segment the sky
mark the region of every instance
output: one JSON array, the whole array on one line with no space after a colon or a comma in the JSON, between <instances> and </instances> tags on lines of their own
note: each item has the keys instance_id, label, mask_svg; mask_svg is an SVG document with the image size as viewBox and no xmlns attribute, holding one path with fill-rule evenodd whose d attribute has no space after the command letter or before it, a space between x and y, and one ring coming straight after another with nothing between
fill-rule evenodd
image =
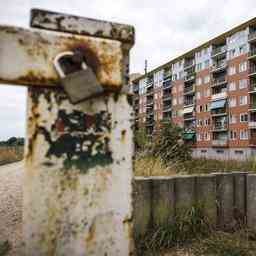
<instances>
[{"instance_id":1,"label":"sky","mask_svg":"<svg viewBox=\"0 0 256 256\"><path fill-rule=\"evenodd\" d=\"M39 8L62 12L87 17L106 20L115 22L131 24L136 28L136 42L131 51L131 57L130 68L131 72L136 72L143 73L145 59L148 59L148 69L150 70L222 33L243 22L256 16L256 4L255 0L180 0L176 1L172 0L111 0L20 0L0 0L0 23L24 27L28 27L29 21L29 12L31 8ZM13 136L25 136L26 102L26 88L13 86L1 86L0 91L1 98L0 103L0 140Z\"/></svg>"}]
</instances>

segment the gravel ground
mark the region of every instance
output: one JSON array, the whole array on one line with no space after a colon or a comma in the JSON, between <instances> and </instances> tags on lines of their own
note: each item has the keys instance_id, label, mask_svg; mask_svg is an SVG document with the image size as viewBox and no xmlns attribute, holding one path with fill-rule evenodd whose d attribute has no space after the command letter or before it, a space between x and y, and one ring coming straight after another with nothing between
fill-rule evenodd
<instances>
[{"instance_id":1,"label":"gravel ground","mask_svg":"<svg viewBox=\"0 0 256 256\"><path fill-rule=\"evenodd\" d=\"M22 234L21 226L22 216L22 188L24 168L22 161L17 163L5 165L0 167L0 241L4 241L8 240L10 243L12 248L8 255L8 256L19 255L18 250L19 252L21 242Z\"/></svg>"}]
</instances>

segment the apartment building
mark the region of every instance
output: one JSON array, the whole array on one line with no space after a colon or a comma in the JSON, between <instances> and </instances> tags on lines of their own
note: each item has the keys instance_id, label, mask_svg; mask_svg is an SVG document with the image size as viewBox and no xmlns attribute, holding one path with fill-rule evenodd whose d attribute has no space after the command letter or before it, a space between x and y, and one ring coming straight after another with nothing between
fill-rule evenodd
<instances>
[{"instance_id":1,"label":"apartment building","mask_svg":"<svg viewBox=\"0 0 256 256\"><path fill-rule=\"evenodd\" d=\"M194 156L222 159L244 159L256 155L256 18L248 21L190 51L139 77L133 81L134 104L136 127L145 126L147 133L151 134L158 129L161 121L172 122L184 128L183 138L185 142L192 144Z\"/></svg>"}]
</instances>

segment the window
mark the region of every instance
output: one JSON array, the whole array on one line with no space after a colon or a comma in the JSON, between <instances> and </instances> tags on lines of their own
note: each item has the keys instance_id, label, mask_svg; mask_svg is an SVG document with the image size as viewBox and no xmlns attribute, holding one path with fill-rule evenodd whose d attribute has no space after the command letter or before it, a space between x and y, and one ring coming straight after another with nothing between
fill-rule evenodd
<instances>
[{"instance_id":1,"label":"window","mask_svg":"<svg viewBox=\"0 0 256 256\"><path fill-rule=\"evenodd\" d=\"M196 83L197 85L201 85L202 83L202 78L198 77L200 78L197 78Z\"/></svg>"},{"instance_id":2,"label":"window","mask_svg":"<svg viewBox=\"0 0 256 256\"><path fill-rule=\"evenodd\" d=\"M177 105L177 99L175 97L173 100L173 104L174 106Z\"/></svg>"},{"instance_id":3,"label":"window","mask_svg":"<svg viewBox=\"0 0 256 256\"><path fill-rule=\"evenodd\" d=\"M234 82L230 82L229 85L229 91L233 91L236 90L236 83Z\"/></svg>"},{"instance_id":4,"label":"window","mask_svg":"<svg viewBox=\"0 0 256 256\"><path fill-rule=\"evenodd\" d=\"M198 112L203 112L203 105L200 105L199 108L200 111Z\"/></svg>"},{"instance_id":5,"label":"window","mask_svg":"<svg viewBox=\"0 0 256 256\"><path fill-rule=\"evenodd\" d=\"M198 127L203 126L203 119L198 119L197 121Z\"/></svg>"},{"instance_id":6,"label":"window","mask_svg":"<svg viewBox=\"0 0 256 256\"><path fill-rule=\"evenodd\" d=\"M248 114L246 113L241 113L240 116L240 122L248 122Z\"/></svg>"},{"instance_id":7,"label":"window","mask_svg":"<svg viewBox=\"0 0 256 256\"><path fill-rule=\"evenodd\" d=\"M221 154L225 153L224 152L224 150L216 150L216 153Z\"/></svg>"},{"instance_id":8,"label":"window","mask_svg":"<svg viewBox=\"0 0 256 256\"><path fill-rule=\"evenodd\" d=\"M176 91L176 87L173 87L173 92L175 95Z\"/></svg>"},{"instance_id":9,"label":"window","mask_svg":"<svg viewBox=\"0 0 256 256\"><path fill-rule=\"evenodd\" d=\"M205 84L210 82L210 76L208 75L204 77L204 82Z\"/></svg>"},{"instance_id":10,"label":"window","mask_svg":"<svg viewBox=\"0 0 256 256\"><path fill-rule=\"evenodd\" d=\"M243 129L245 130L240 130L240 140L248 140L248 130L247 130Z\"/></svg>"},{"instance_id":11,"label":"window","mask_svg":"<svg viewBox=\"0 0 256 256\"><path fill-rule=\"evenodd\" d=\"M204 135L204 137L206 141L210 141L210 133L206 132Z\"/></svg>"},{"instance_id":12,"label":"window","mask_svg":"<svg viewBox=\"0 0 256 256\"><path fill-rule=\"evenodd\" d=\"M196 66L196 70L199 71L203 70L202 69L202 63L198 63Z\"/></svg>"},{"instance_id":13,"label":"window","mask_svg":"<svg viewBox=\"0 0 256 256\"><path fill-rule=\"evenodd\" d=\"M239 104L242 105L246 105L247 103L247 96L240 96L239 99Z\"/></svg>"},{"instance_id":14,"label":"window","mask_svg":"<svg viewBox=\"0 0 256 256\"><path fill-rule=\"evenodd\" d=\"M239 72L243 72L247 70L247 61L244 61L240 63L239 66Z\"/></svg>"},{"instance_id":15,"label":"window","mask_svg":"<svg viewBox=\"0 0 256 256\"><path fill-rule=\"evenodd\" d=\"M201 93L199 92L196 93L196 98L199 99L201 98Z\"/></svg>"},{"instance_id":16,"label":"window","mask_svg":"<svg viewBox=\"0 0 256 256\"><path fill-rule=\"evenodd\" d=\"M237 98L233 97L229 99L229 106L231 107L235 107L236 105L236 99Z\"/></svg>"},{"instance_id":17,"label":"window","mask_svg":"<svg viewBox=\"0 0 256 256\"><path fill-rule=\"evenodd\" d=\"M231 124L235 124L237 120L236 115L232 114L230 114L229 123Z\"/></svg>"},{"instance_id":18,"label":"window","mask_svg":"<svg viewBox=\"0 0 256 256\"><path fill-rule=\"evenodd\" d=\"M205 112L208 112L209 108L209 103L207 104L205 104Z\"/></svg>"},{"instance_id":19,"label":"window","mask_svg":"<svg viewBox=\"0 0 256 256\"><path fill-rule=\"evenodd\" d=\"M183 90L183 86L181 84L178 88L179 92L182 92Z\"/></svg>"},{"instance_id":20,"label":"window","mask_svg":"<svg viewBox=\"0 0 256 256\"><path fill-rule=\"evenodd\" d=\"M244 44L245 45L241 45L239 48L239 54L243 54L246 53L246 45Z\"/></svg>"},{"instance_id":21,"label":"window","mask_svg":"<svg viewBox=\"0 0 256 256\"><path fill-rule=\"evenodd\" d=\"M177 79L177 74L173 74L172 79L174 81L178 80Z\"/></svg>"},{"instance_id":22,"label":"window","mask_svg":"<svg viewBox=\"0 0 256 256\"><path fill-rule=\"evenodd\" d=\"M179 74L179 78L180 80L183 79L183 71L180 71Z\"/></svg>"},{"instance_id":23,"label":"window","mask_svg":"<svg viewBox=\"0 0 256 256\"><path fill-rule=\"evenodd\" d=\"M237 132L233 130L231 130L230 133L230 139L232 140L236 140L237 136Z\"/></svg>"},{"instance_id":24,"label":"window","mask_svg":"<svg viewBox=\"0 0 256 256\"><path fill-rule=\"evenodd\" d=\"M205 92L205 97L209 97L210 95L210 89L207 89Z\"/></svg>"},{"instance_id":25,"label":"window","mask_svg":"<svg viewBox=\"0 0 256 256\"><path fill-rule=\"evenodd\" d=\"M231 59L235 57L235 49L233 49L229 51L229 58Z\"/></svg>"},{"instance_id":26,"label":"window","mask_svg":"<svg viewBox=\"0 0 256 256\"><path fill-rule=\"evenodd\" d=\"M236 74L236 67L234 66L230 66L228 71L229 75L233 75Z\"/></svg>"},{"instance_id":27,"label":"window","mask_svg":"<svg viewBox=\"0 0 256 256\"><path fill-rule=\"evenodd\" d=\"M198 133L200 134L197 134L197 141L202 141L202 134Z\"/></svg>"},{"instance_id":28,"label":"window","mask_svg":"<svg viewBox=\"0 0 256 256\"><path fill-rule=\"evenodd\" d=\"M210 124L210 118L206 118L205 121L205 126L209 126Z\"/></svg>"},{"instance_id":29,"label":"window","mask_svg":"<svg viewBox=\"0 0 256 256\"><path fill-rule=\"evenodd\" d=\"M247 88L247 79L241 79L243 80L239 80L239 89L242 89Z\"/></svg>"},{"instance_id":30,"label":"window","mask_svg":"<svg viewBox=\"0 0 256 256\"><path fill-rule=\"evenodd\" d=\"M204 65L205 70L207 67L208 69L210 65L210 61L209 60L205 60Z\"/></svg>"},{"instance_id":31,"label":"window","mask_svg":"<svg viewBox=\"0 0 256 256\"><path fill-rule=\"evenodd\" d=\"M207 153L207 150L201 150L201 153Z\"/></svg>"},{"instance_id":32,"label":"window","mask_svg":"<svg viewBox=\"0 0 256 256\"><path fill-rule=\"evenodd\" d=\"M175 112L172 112L172 116L173 118L177 117L177 111L173 111Z\"/></svg>"},{"instance_id":33,"label":"window","mask_svg":"<svg viewBox=\"0 0 256 256\"><path fill-rule=\"evenodd\" d=\"M179 99L179 104L183 104L183 96L180 96Z\"/></svg>"},{"instance_id":34,"label":"window","mask_svg":"<svg viewBox=\"0 0 256 256\"><path fill-rule=\"evenodd\" d=\"M240 150L235 150L235 154L239 154L240 155L244 154L244 151Z\"/></svg>"}]
</instances>

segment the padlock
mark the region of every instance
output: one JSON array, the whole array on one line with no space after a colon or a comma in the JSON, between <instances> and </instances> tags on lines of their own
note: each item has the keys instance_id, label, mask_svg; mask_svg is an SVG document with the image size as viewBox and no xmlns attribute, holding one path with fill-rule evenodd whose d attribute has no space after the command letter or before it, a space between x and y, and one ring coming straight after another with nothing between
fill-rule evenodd
<instances>
[{"instance_id":1,"label":"padlock","mask_svg":"<svg viewBox=\"0 0 256 256\"><path fill-rule=\"evenodd\" d=\"M57 55L54 60L54 65L57 72L60 77L61 81L61 85L62 85L70 100L74 104L76 104L87 99L102 93L104 91L102 87L98 81L96 76L92 69L87 65L82 54L78 52L66 51Z\"/></svg>"}]
</instances>

